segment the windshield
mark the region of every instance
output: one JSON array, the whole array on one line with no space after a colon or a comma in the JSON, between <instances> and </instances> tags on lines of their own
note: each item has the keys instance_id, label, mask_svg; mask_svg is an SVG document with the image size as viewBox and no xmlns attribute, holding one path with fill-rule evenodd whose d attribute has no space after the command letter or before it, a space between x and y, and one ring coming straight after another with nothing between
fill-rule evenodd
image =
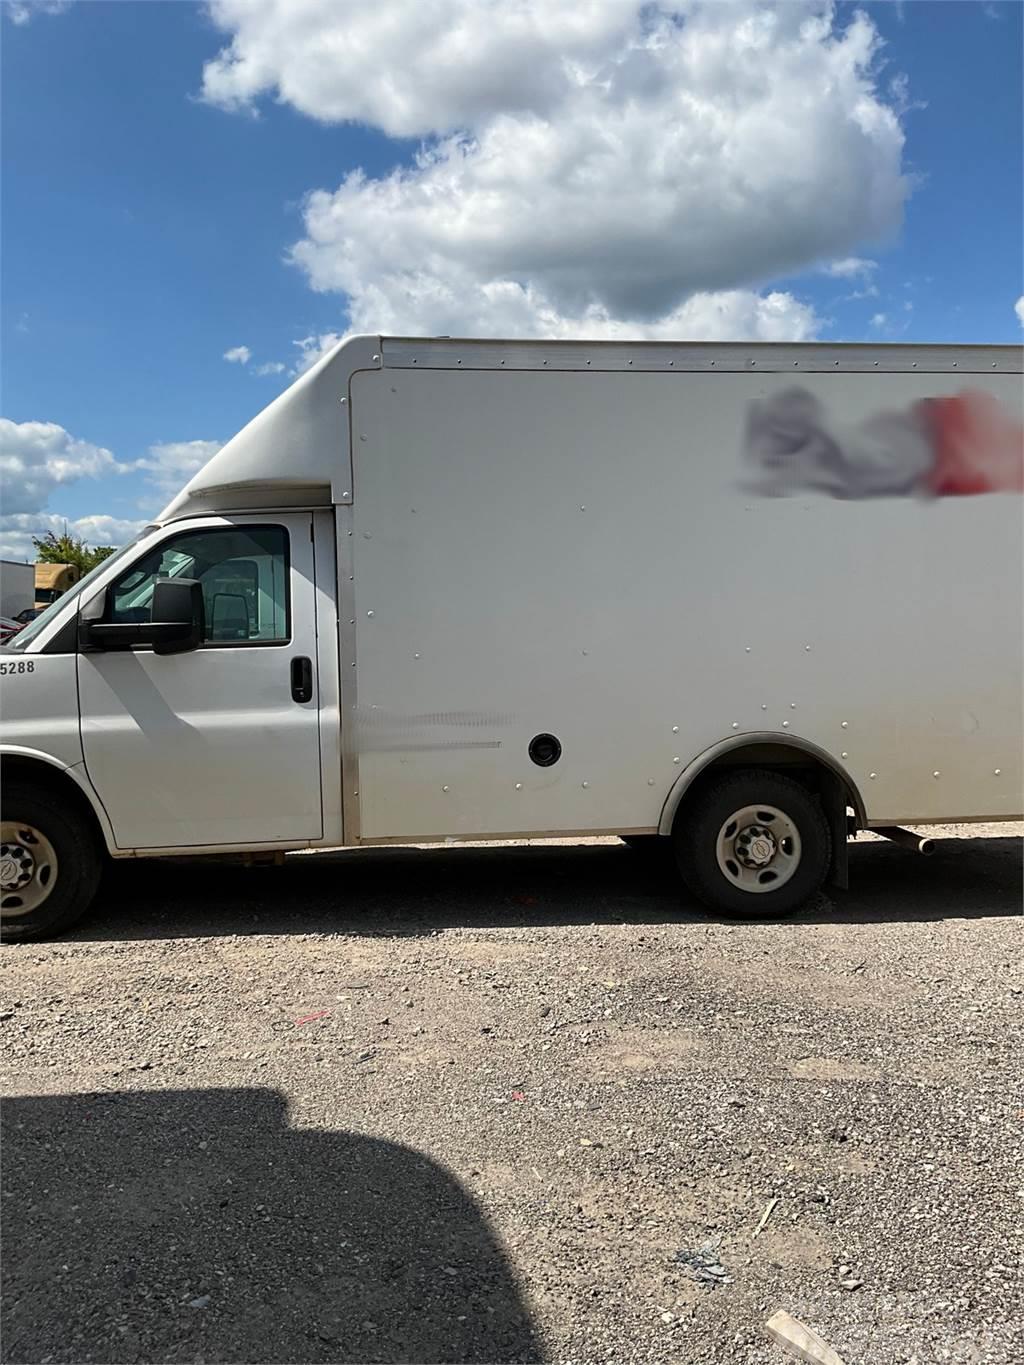
<instances>
[{"instance_id":1,"label":"windshield","mask_svg":"<svg viewBox=\"0 0 1024 1365\"><path fill-rule=\"evenodd\" d=\"M12 650L24 650L55 618L72 599L76 598L94 582L100 571L117 562L134 549L143 538L157 527L151 525L144 528L139 534L92 569L75 585L45 608L40 614L13 637L5 648Z\"/></svg>"}]
</instances>

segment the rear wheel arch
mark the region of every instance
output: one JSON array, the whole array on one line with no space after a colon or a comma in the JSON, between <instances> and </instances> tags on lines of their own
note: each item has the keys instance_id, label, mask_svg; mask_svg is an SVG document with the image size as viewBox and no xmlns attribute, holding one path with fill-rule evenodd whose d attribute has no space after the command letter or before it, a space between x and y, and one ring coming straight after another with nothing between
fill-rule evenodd
<instances>
[{"instance_id":1,"label":"rear wheel arch","mask_svg":"<svg viewBox=\"0 0 1024 1365\"><path fill-rule=\"evenodd\" d=\"M803 782L835 805L843 801L844 822L846 805L852 807L857 828L866 826L866 814L862 797L853 779L834 758L819 746L798 736L780 735L774 731L731 736L712 746L693 759L680 774L666 798L659 823L658 834L670 835L687 798L705 782L729 768L776 769Z\"/></svg>"}]
</instances>

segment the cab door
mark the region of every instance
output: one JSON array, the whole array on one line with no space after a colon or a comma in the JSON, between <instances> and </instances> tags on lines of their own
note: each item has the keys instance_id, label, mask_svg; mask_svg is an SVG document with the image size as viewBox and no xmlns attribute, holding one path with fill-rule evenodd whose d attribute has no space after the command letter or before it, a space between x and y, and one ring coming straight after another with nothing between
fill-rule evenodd
<instances>
[{"instance_id":1,"label":"cab door","mask_svg":"<svg viewBox=\"0 0 1024 1365\"><path fill-rule=\"evenodd\" d=\"M294 513L265 517L205 517L173 529L105 590L102 620L115 623L148 622L153 585L158 577L196 578L203 586L206 637L197 649L183 654L157 655L150 647L81 652L78 661L82 745L87 772L108 813L118 847L148 849L301 842L322 836L314 563L311 514Z\"/></svg>"}]
</instances>

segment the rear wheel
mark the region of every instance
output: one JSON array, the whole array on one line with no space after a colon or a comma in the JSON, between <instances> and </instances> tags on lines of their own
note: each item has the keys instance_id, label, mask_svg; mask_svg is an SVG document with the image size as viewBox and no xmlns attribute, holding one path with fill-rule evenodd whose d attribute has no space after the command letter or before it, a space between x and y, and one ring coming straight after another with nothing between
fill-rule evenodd
<instances>
[{"instance_id":1,"label":"rear wheel","mask_svg":"<svg viewBox=\"0 0 1024 1365\"><path fill-rule=\"evenodd\" d=\"M5 943L55 935L79 920L93 899L101 874L101 857L94 831L80 812L71 805L22 782L4 782L0 820L0 937Z\"/></svg>"},{"instance_id":2,"label":"rear wheel","mask_svg":"<svg viewBox=\"0 0 1024 1365\"><path fill-rule=\"evenodd\" d=\"M783 916L800 907L823 886L831 861L831 839L825 813L815 795L795 780L773 771L752 769L727 773L709 783L684 803L672 835L680 871L690 890L710 908L729 914L757 918Z\"/></svg>"}]
</instances>

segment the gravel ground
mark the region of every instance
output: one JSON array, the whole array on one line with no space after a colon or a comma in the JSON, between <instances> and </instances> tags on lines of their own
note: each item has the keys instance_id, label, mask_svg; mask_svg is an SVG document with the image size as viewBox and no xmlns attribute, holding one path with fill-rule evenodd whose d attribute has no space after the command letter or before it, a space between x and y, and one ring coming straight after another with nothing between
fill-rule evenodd
<instances>
[{"instance_id":1,"label":"gravel ground","mask_svg":"<svg viewBox=\"0 0 1024 1365\"><path fill-rule=\"evenodd\" d=\"M849 1365L1024 1361L1021 826L969 826L928 860L871 838L851 846L852 891L827 898L792 922L739 924L701 918L680 896L664 864L615 842L297 855L282 868L141 864L116 868L90 921L65 941L2 951L5 1361L186 1362L783 1362L762 1325L780 1307L822 1332ZM708 1287L678 1255L707 1246L728 1277Z\"/></svg>"}]
</instances>

